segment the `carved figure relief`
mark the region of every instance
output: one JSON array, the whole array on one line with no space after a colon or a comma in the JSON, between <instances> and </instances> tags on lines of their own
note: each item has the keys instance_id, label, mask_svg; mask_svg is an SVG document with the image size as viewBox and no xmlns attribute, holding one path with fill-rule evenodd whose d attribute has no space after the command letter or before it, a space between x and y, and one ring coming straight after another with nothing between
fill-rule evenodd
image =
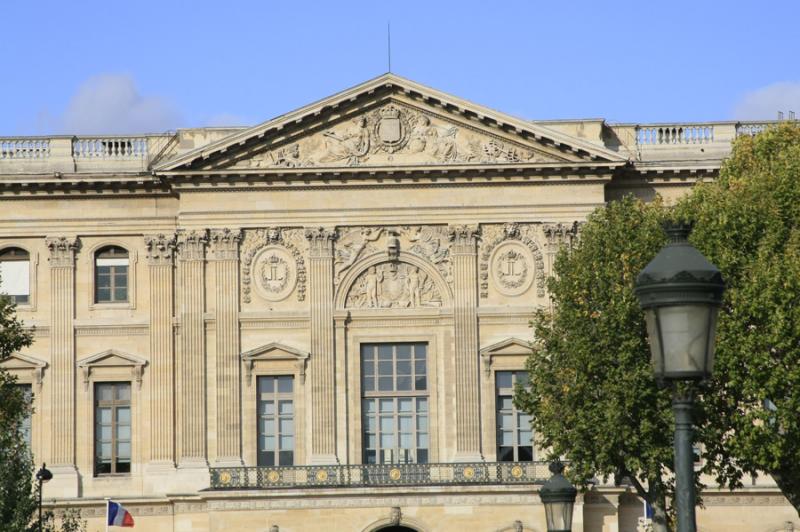
<instances>
[{"instance_id":1,"label":"carved figure relief","mask_svg":"<svg viewBox=\"0 0 800 532\"><path fill-rule=\"evenodd\" d=\"M441 296L433 280L416 266L405 263L387 263L370 267L357 278L350 289L346 299L346 308L402 308L439 307L442 303Z\"/></svg>"},{"instance_id":2,"label":"carved figure relief","mask_svg":"<svg viewBox=\"0 0 800 532\"><path fill-rule=\"evenodd\" d=\"M500 293L510 296L517 296L526 292L535 280L538 298L545 296L544 256L535 238L535 227L530 224L507 223L503 225L491 225L483 227L483 242L481 249L479 266L480 286L480 298L487 298L489 293L489 282L490 274L494 286Z\"/></svg>"},{"instance_id":3,"label":"carved figure relief","mask_svg":"<svg viewBox=\"0 0 800 532\"><path fill-rule=\"evenodd\" d=\"M359 228L349 228L341 230L335 253L334 264L337 282L346 271L350 269L360 257L373 253L379 250L376 244L384 232L384 228L363 227ZM366 249L368 253L364 253Z\"/></svg>"},{"instance_id":4,"label":"carved figure relief","mask_svg":"<svg viewBox=\"0 0 800 532\"><path fill-rule=\"evenodd\" d=\"M404 226L401 234L410 242L410 251L435 265L448 283L452 281L449 244L449 235L445 226Z\"/></svg>"},{"instance_id":5,"label":"carved figure relief","mask_svg":"<svg viewBox=\"0 0 800 532\"><path fill-rule=\"evenodd\" d=\"M534 148L496 137L485 131L452 123L444 118L394 103L388 103L380 108L355 118L343 121L326 130L261 153L250 159L238 162L234 167L255 168L296 168L322 166L371 166L413 164L453 164L476 163L494 164L566 160L554 155L538 151Z\"/></svg>"},{"instance_id":6,"label":"carved figure relief","mask_svg":"<svg viewBox=\"0 0 800 532\"><path fill-rule=\"evenodd\" d=\"M298 229L265 228L247 232L242 245L242 270L243 300L246 304L251 302L253 285L260 296L269 301L280 301L286 299L293 291L297 291L297 301L304 301L306 286L306 270L300 243L303 239L298 237Z\"/></svg>"}]
</instances>

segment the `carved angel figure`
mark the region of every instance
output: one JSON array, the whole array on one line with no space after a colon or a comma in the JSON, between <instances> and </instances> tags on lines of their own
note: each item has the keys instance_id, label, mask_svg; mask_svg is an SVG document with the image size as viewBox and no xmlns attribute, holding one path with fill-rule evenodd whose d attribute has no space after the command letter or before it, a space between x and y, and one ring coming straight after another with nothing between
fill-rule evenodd
<instances>
[{"instance_id":1,"label":"carved angel figure","mask_svg":"<svg viewBox=\"0 0 800 532\"><path fill-rule=\"evenodd\" d=\"M430 120L427 116L420 114L417 118L410 136L408 148L412 153L421 153L423 152L439 162L451 162L457 159L456 136L458 129L454 126L446 129L435 126L431 124Z\"/></svg>"},{"instance_id":2,"label":"carved angel figure","mask_svg":"<svg viewBox=\"0 0 800 532\"><path fill-rule=\"evenodd\" d=\"M322 134L326 137L325 144L326 153L320 160L323 162L333 162L345 160L349 166L356 166L360 163L360 158L368 154L370 149L370 135L366 118L360 117L355 122L355 127L352 127L340 135L332 130L327 131Z\"/></svg>"}]
</instances>

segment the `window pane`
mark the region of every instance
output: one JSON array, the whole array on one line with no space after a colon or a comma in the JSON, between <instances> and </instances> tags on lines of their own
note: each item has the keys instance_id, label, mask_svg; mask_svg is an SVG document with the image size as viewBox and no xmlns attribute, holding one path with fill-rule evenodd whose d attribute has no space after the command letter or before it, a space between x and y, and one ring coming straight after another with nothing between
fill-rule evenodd
<instances>
[{"instance_id":1,"label":"window pane","mask_svg":"<svg viewBox=\"0 0 800 532\"><path fill-rule=\"evenodd\" d=\"M368 377L370 378L364 378L364 383L363 385L364 389L363 391L367 392L374 391L374 378Z\"/></svg>"},{"instance_id":2,"label":"window pane","mask_svg":"<svg viewBox=\"0 0 800 532\"><path fill-rule=\"evenodd\" d=\"M393 391L392 377L379 377L379 391Z\"/></svg>"},{"instance_id":3,"label":"window pane","mask_svg":"<svg viewBox=\"0 0 800 532\"><path fill-rule=\"evenodd\" d=\"M414 398L400 398L398 400L399 412L409 412L413 411L413 406Z\"/></svg>"},{"instance_id":4,"label":"window pane","mask_svg":"<svg viewBox=\"0 0 800 532\"><path fill-rule=\"evenodd\" d=\"M397 375L411 375L411 364L410 360L397 360Z\"/></svg>"},{"instance_id":5,"label":"window pane","mask_svg":"<svg viewBox=\"0 0 800 532\"><path fill-rule=\"evenodd\" d=\"M131 446L130 442L117 442L117 454L118 458L130 458L131 452Z\"/></svg>"},{"instance_id":6,"label":"window pane","mask_svg":"<svg viewBox=\"0 0 800 532\"><path fill-rule=\"evenodd\" d=\"M394 412L394 399L380 399L379 401L380 413Z\"/></svg>"},{"instance_id":7,"label":"window pane","mask_svg":"<svg viewBox=\"0 0 800 532\"><path fill-rule=\"evenodd\" d=\"M97 474L107 474L111 473L111 463L109 462L98 462L96 466L96 470Z\"/></svg>"},{"instance_id":8,"label":"window pane","mask_svg":"<svg viewBox=\"0 0 800 532\"><path fill-rule=\"evenodd\" d=\"M411 359L411 345L407 344L399 344L396 348L397 359Z\"/></svg>"},{"instance_id":9,"label":"window pane","mask_svg":"<svg viewBox=\"0 0 800 532\"><path fill-rule=\"evenodd\" d=\"M426 373L426 364L424 360L416 360L414 364L415 370L416 375L425 375Z\"/></svg>"},{"instance_id":10,"label":"window pane","mask_svg":"<svg viewBox=\"0 0 800 532\"><path fill-rule=\"evenodd\" d=\"M15 261L0 261L0 293L4 293L13 296L27 296L29 293L30 280L29 282L30 263L26 260L22 261L13 260Z\"/></svg>"},{"instance_id":11,"label":"window pane","mask_svg":"<svg viewBox=\"0 0 800 532\"><path fill-rule=\"evenodd\" d=\"M428 409L428 403L427 399L423 398L419 398L417 404L417 410L421 412L429 410Z\"/></svg>"},{"instance_id":12,"label":"window pane","mask_svg":"<svg viewBox=\"0 0 800 532\"><path fill-rule=\"evenodd\" d=\"M428 434L426 433L418 433L417 438L417 446L420 448L427 448L428 446Z\"/></svg>"},{"instance_id":13,"label":"window pane","mask_svg":"<svg viewBox=\"0 0 800 532\"><path fill-rule=\"evenodd\" d=\"M291 393L293 390L293 377L289 376L283 376L278 378L278 393Z\"/></svg>"},{"instance_id":14,"label":"window pane","mask_svg":"<svg viewBox=\"0 0 800 532\"><path fill-rule=\"evenodd\" d=\"M412 437L411 433L400 433L400 448L405 449L409 449L413 448Z\"/></svg>"},{"instance_id":15,"label":"window pane","mask_svg":"<svg viewBox=\"0 0 800 532\"><path fill-rule=\"evenodd\" d=\"M416 453L417 457L417 463L427 463L428 461L428 453L427 449L418 448Z\"/></svg>"},{"instance_id":16,"label":"window pane","mask_svg":"<svg viewBox=\"0 0 800 532\"><path fill-rule=\"evenodd\" d=\"M532 446L520 446L518 449L518 461L533 461L533 453Z\"/></svg>"},{"instance_id":17,"label":"window pane","mask_svg":"<svg viewBox=\"0 0 800 532\"><path fill-rule=\"evenodd\" d=\"M119 384L115 386L117 393L117 400L130 400L130 384Z\"/></svg>"},{"instance_id":18,"label":"window pane","mask_svg":"<svg viewBox=\"0 0 800 532\"><path fill-rule=\"evenodd\" d=\"M101 423L106 424L110 424L112 420L111 409L109 408L99 408L98 411L98 418Z\"/></svg>"},{"instance_id":19,"label":"window pane","mask_svg":"<svg viewBox=\"0 0 800 532\"><path fill-rule=\"evenodd\" d=\"M514 428L513 423L513 414L501 414L499 418L500 420L500 427L507 430L510 430Z\"/></svg>"},{"instance_id":20,"label":"window pane","mask_svg":"<svg viewBox=\"0 0 800 532\"><path fill-rule=\"evenodd\" d=\"M275 415L275 406L273 401L261 401L261 415Z\"/></svg>"},{"instance_id":21,"label":"window pane","mask_svg":"<svg viewBox=\"0 0 800 532\"><path fill-rule=\"evenodd\" d=\"M258 377L258 388L259 394L264 393L272 393L274 390L274 385L275 377Z\"/></svg>"},{"instance_id":22,"label":"window pane","mask_svg":"<svg viewBox=\"0 0 800 532\"><path fill-rule=\"evenodd\" d=\"M130 473L130 462L129 460L125 460L123 461L118 461L116 464L116 473Z\"/></svg>"},{"instance_id":23,"label":"window pane","mask_svg":"<svg viewBox=\"0 0 800 532\"><path fill-rule=\"evenodd\" d=\"M366 419L366 430L369 432L373 432L376 430L377 424L376 418L373 416L367 416Z\"/></svg>"},{"instance_id":24,"label":"window pane","mask_svg":"<svg viewBox=\"0 0 800 532\"><path fill-rule=\"evenodd\" d=\"M381 446L382 449L390 449L394 448L394 439L393 434L382 434L380 438Z\"/></svg>"},{"instance_id":25,"label":"window pane","mask_svg":"<svg viewBox=\"0 0 800 532\"><path fill-rule=\"evenodd\" d=\"M427 344L423 343L417 343L413 345L416 359L417 358L425 358L427 351Z\"/></svg>"},{"instance_id":26,"label":"window pane","mask_svg":"<svg viewBox=\"0 0 800 532\"><path fill-rule=\"evenodd\" d=\"M527 372L523 371L524 372L515 372L515 378L517 383L524 387L528 384L529 380L529 376Z\"/></svg>"},{"instance_id":27,"label":"window pane","mask_svg":"<svg viewBox=\"0 0 800 532\"><path fill-rule=\"evenodd\" d=\"M118 438L121 440L130 440L131 436L131 430L130 426L124 425L123 426L119 426L117 432Z\"/></svg>"},{"instance_id":28,"label":"window pane","mask_svg":"<svg viewBox=\"0 0 800 532\"><path fill-rule=\"evenodd\" d=\"M520 431L519 432L519 444L525 445L526 444L530 444L532 440L532 432L529 430L522 430Z\"/></svg>"},{"instance_id":29,"label":"window pane","mask_svg":"<svg viewBox=\"0 0 800 532\"><path fill-rule=\"evenodd\" d=\"M426 377L423 377L417 376L415 380L415 389L418 391L423 391L427 389L427 381Z\"/></svg>"},{"instance_id":30,"label":"window pane","mask_svg":"<svg viewBox=\"0 0 800 532\"><path fill-rule=\"evenodd\" d=\"M497 388L512 388L512 372L506 371L501 371L496 373Z\"/></svg>"},{"instance_id":31,"label":"window pane","mask_svg":"<svg viewBox=\"0 0 800 532\"><path fill-rule=\"evenodd\" d=\"M111 425L100 425L99 427L98 436L100 440L105 441L110 441L112 438L112 429Z\"/></svg>"},{"instance_id":32,"label":"window pane","mask_svg":"<svg viewBox=\"0 0 800 532\"><path fill-rule=\"evenodd\" d=\"M262 438L262 450L271 451L275 450L275 440L274 436L266 436Z\"/></svg>"},{"instance_id":33,"label":"window pane","mask_svg":"<svg viewBox=\"0 0 800 532\"><path fill-rule=\"evenodd\" d=\"M293 450L281 450L279 453L279 465L286 466L293 465Z\"/></svg>"},{"instance_id":34,"label":"window pane","mask_svg":"<svg viewBox=\"0 0 800 532\"><path fill-rule=\"evenodd\" d=\"M513 447L500 447L498 450L498 461L505 462L514 461L514 451Z\"/></svg>"},{"instance_id":35,"label":"window pane","mask_svg":"<svg viewBox=\"0 0 800 532\"><path fill-rule=\"evenodd\" d=\"M110 458L112 454L112 444L110 443L101 443L100 446L100 456L104 458Z\"/></svg>"},{"instance_id":36,"label":"window pane","mask_svg":"<svg viewBox=\"0 0 800 532\"><path fill-rule=\"evenodd\" d=\"M374 400L365 400L364 403L366 412L376 412L376 401Z\"/></svg>"},{"instance_id":37,"label":"window pane","mask_svg":"<svg viewBox=\"0 0 800 532\"><path fill-rule=\"evenodd\" d=\"M383 376L392 375L393 371L392 362L390 361L383 361L378 363L379 374Z\"/></svg>"},{"instance_id":38,"label":"window pane","mask_svg":"<svg viewBox=\"0 0 800 532\"><path fill-rule=\"evenodd\" d=\"M397 391L411 391L411 376L397 376Z\"/></svg>"},{"instance_id":39,"label":"window pane","mask_svg":"<svg viewBox=\"0 0 800 532\"><path fill-rule=\"evenodd\" d=\"M121 286L123 287L118 287L114 289L114 301L127 301L127 287L125 286Z\"/></svg>"},{"instance_id":40,"label":"window pane","mask_svg":"<svg viewBox=\"0 0 800 532\"><path fill-rule=\"evenodd\" d=\"M392 345L378 345L378 357L379 361L392 361Z\"/></svg>"},{"instance_id":41,"label":"window pane","mask_svg":"<svg viewBox=\"0 0 800 532\"><path fill-rule=\"evenodd\" d=\"M294 450L294 437L290 435L285 436L281 434L280 439L280 448L283 450Z\"/></svg>"},{"instance_id":42,"label":"window pane","mask_svg":"<svg viewBox=\"0 0 800 532\"><path fill-rule=\"evenodd\" d=\"M279 401L279 415L289 415L293 414L293 401L289 400Z\"/></svg>"},{"instance_id":43,"label":"window pane","mask_svg":"<svg viewBox=\"0 0 800 532\"><path fill-rule=\"evenodd\" d=\"M129 424L130 422L130 409L127 407L117 408L117 419L118 423L122 423Z\"/></svg>"},{"instance_id":44,"label":"window pane","mask_svg":"<svg viewBox=\"0 0 800 532\"><path fill-rule=\"evenodd\" d=\"M366 376L370 376L374 375L375 368L375 364L370 360L368 361L364 361L363 366L362 374Z\"/></svg>"},{"instance_id":45,"label":"window pane","mask_svg":"<svg viewBox=\"0 0 800 532\"><path fill-rule=\"evenodd\" d=\"M506 446L513 446L514 444L513 432L509 431L502 431L501 434L501 445Z\"/></svg>"},{"instance_id":46,"label":"window pane","mask_svg":"<svg viewBox=\"0 0 800 532\"><path fill-rule=\"evenodd\" d=\"M367 447L370 448L374 449L377 445L377 440L375 435L373 434L368 434L367 439Z\"/></svg>"},{"instance_id":47,"label":"window pane","mask_svg":"<svg viewBox=\"0 0 800 532\"><path fill-rule=\"evenodd\" d=\"M110 288L102 288L98 287L96 291L96 302L106 302L111 300L111 292Z\"/></svg>"},{"instance_id":48,"label":"window pane","mask_svg":"<svg viewBox=\"0 0 800 532\"><path fill-rule=\"evenodd\" d=\"M365 453L365 462L368 464L375 464L376 462L376 451L374 450L367 450Z\"/></svg>"},{"instance_id":49,"label":"window pane","mask_svg":"<svg viewBox=\"0 0 800 532\"><path fill-rule=\"evenodd\" d=\"M261 419L261 431L262 435L274 435L275 431L275 419Z\"/></svg>"},{"instance_id":50,"label":"window pane","mask_svg":"<svg viewBox=\"0 0 800 532\"><path fill-rule=\"evenodd\" d=\"M393 417L389 416L381 416L380 421L380 428L381 432L392 432L394 428L394 421Z\"/></svg>"},{"instance_id":51,"label":"window pane","mask_svg":"<svg viewBox=\"0 0 800 532\"><path fill-rule=\"evenodd\" d=\"M412 416L401 416L397 419L399 419L399 430L403 432L409 432L413 430Z\"/></svg>"},{"instance_id":52,"label":"window pane","mask_svg":"<svg viewBox=\"0 0 800 532\"><path fill-rule=\"evenodd\" d=\"M498 399L498 408L502 410L513 410L513 398L510 396L499 396Z\"/></svg>"},{"instance_id":53,"label":"window pane","mask_svg":"<svg viewBox=\"0 0 800 532\"><path fill-rule=\"evenodd\" d=\"M282 435L293 435L294 431L294 423L292 418L285 419L281 418L279 422L279 428Z\"/></svg>"},{"instance_id":54,"label":"window pane","mask_svg":"<svg viewBox=\"0 0 800 532\"><path fill-rule=\"evenodd\" d=\"M274 452L259 452L258 457L258 465L263 467L264 466L275 466L275 457Z\"/></svg>"},{"instance_id":55,"label":"window pane","mask_svg":"<svg viewBox=\"0 0 800 532\"><path fill-rule=\"evenodd\" d=\"M417 429L420 431L427 431L428 429L428 420L427 416L421 416L417 417Z\"/></svg>"}]
</instances>

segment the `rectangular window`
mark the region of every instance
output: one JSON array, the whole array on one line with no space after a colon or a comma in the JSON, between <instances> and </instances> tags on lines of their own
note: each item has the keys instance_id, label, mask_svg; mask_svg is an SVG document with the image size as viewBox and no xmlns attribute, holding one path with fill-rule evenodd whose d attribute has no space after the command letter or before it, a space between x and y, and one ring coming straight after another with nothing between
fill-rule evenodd
<instances>
[{"instance_id":1,"label":"rectangular window","mask_svg":"<svg viewBox=\"0 0 800 532\"><path fill-rule=\"evenodd\" d=\"M28 406L21 428L21 434L26 444L29 451L31 450L32 434L32 386L29 384L18 384L17 386L23 394L25 401Z\"/></svg>"},{"instance_id":2,"label":"rectangular window","mask_svg":"<svg viewBox=\"0 0 800 532\"><path fill-rule=\"evenodd\" d=\"M427 358L427 345L423 343L403 343L399 344L361 344L362 405L363 459L365 463L427 463L429 448L429 412Z\"/></svg>"},{"instance_id":3,"label":"rectangular window","mask_svg":"<svg viewBox=\"0 0 800 532\"><path fill-rule=\"evenodd\" d=\"M113 383L96 383L94 388L95 396L95 475L131 473L131 392L130 383L115 382Z\"/></svg>"},{"instance_id":4,"label":"rectangular window","mask_svg":"<svg viewBox=\"0 0 800 532\"><path fill-rule=\"evenodd\" d=\"M96 264L95 300L99 303L112 302L126 302L128 299L128 258L98 258Z\"/></svg>"},{"instance_id":5,"label":"rectangular window","mask_svg":"<svg viewBox=\"0 0 800 532\"><path fill-rule=\"evenodd\" d=\"M533 461L532 431L530 423L531 419L530 415L517 410L513 403L514 387L518 383L524 386L528 383L527 371L497 371L496 376L496 410L497 432L497 460L501 462L520 461Z\"/></svg>"},{"instance_id":6,"label":"rectangular window","mask_svg":"<svg viewBox=\"0 0 800 532\"><path fill-rule=\"evenodd\" d=\"M258 394L257 402L258 422L258 448L257 462L259 466L294 465L295 437L293 391L293 376L264 376L258 378L257 384Z\"/></svg>"},{"instance_id":7,"label":"rectangular window","mask_svg":"<svg viewBox=\"0 0 800 532\"><path fill-rule=\"evenodd\" d=\"M0 293L8 295L14 303L21 305L29 304L30 299L30 264L27 254L11 257L11 253L4 253L0 258Z\"/></svg>"}]
</instances>

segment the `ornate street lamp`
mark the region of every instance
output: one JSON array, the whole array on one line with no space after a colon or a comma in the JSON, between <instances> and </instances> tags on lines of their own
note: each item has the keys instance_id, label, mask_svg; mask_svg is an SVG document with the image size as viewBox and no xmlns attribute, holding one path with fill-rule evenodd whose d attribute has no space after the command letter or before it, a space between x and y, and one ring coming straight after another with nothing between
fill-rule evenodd
<instances>
[{"instance_id":1,"label":"ornate street lamp","mask_svg":"<svg viewBox=\"0 0 800 532\"><path fill-rule=\"evenodd\" d=\"M38 511L39 515L38 524L39 532L42 532L42 484L50 481L53 477L52 473L46 468L46 464L44 462L42 466L35 476L38 482Z\"/></svg>"},{"instance_id":2,"label":"ornate street lamp","mask_svg":"<svg viewBox=\"0 0 800 532\"><path fill-rule=\"evenodd\" d=\"M559 460L550 464L549 468L553 475L541 488L539 494L545 509L548 532L571 532L574 504L577 494L577 490L562 474L564 466Z\"/></svg>"},{"instance_id":3,"label":"ornate street lamp","mask_svg":"<svg viewBox=\"0 0 800 532\"><path fill-rule=\"evenodd\" d=\"M679 532L696 532L691 410L693 398L693 384L710 378L713 369L715 336L718 310L721 305L724 286L721 272L686 240L692 228L691 224L673 223L664 226L670 241L640 273L636 281L635 292L644 311L655 376L660 386L673 385L673 409L676 421L674 442L676 483L676 504Z\"/></svg>"}]
</instances>

